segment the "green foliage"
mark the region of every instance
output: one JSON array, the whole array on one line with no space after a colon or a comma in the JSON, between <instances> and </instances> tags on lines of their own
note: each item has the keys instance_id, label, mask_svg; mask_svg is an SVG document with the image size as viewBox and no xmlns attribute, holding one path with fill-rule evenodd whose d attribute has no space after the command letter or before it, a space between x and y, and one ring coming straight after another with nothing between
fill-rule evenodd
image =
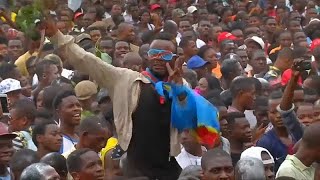
<instances>
[{"instance_id":1,"label":"green foliage","mask_svg":"<svg viewBox=\"0 0 320 180\"><path fill-rule=\"evenodd\" d=\"M42 10L44 9L43 0L34 0L34 2L33 4L22 7L19 11L16 18L16 23L19 29L20 30L25 33L25 35L33 40L39 40L41 37L40 33L37 29L36 31L36 21L41 21L43 18Z\"/></svg>"}]
</instances>

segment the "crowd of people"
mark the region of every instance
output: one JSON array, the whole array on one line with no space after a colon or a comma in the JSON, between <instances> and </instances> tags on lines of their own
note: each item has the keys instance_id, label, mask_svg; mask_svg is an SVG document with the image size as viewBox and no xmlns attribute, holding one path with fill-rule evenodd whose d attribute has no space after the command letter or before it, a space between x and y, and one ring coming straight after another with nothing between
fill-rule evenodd
<instances>
[{"instance_id":1,"label":"crowd of people","mask_svg":"<svg viewBox=\"0 0 320 180\"><path fill-rule=\"evenodd\" d=\"M36 30L43 38L33 39L17 25L16 18L22 8L32 4L34 0L3 0L0 4L0 180L108 180L131 179L170 180L218 180L222 179L237 180L320 180L320 0L315 0L45 0L48 14L37 25ZM198 138L205 132L195 131L195 126L201 124L202 108L209 108L211 114L217 112L219 117L206 120L219 125L212 131L217 135L205 143ZM183 126L174 120L178 117L187 117L192 110L192 126ZM191 111L182 108L191 103L196 104ZM197 106L202 98L209 106Z\"/></svg>"}]
</instances>

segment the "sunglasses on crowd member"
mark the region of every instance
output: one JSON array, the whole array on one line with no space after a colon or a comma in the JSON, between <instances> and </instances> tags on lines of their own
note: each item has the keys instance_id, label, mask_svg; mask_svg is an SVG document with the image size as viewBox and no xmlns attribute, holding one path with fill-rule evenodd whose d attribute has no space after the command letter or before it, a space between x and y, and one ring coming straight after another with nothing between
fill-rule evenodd
<instances>
[{"instance_id":1,"label":"sunglasses on crowd member","mask_svg":"<svg viewBox=\"0 0 320 180\"><path fill-rule=\"evenodd\" d=\"M166 61L171 61L173 58L174 57L178 56L170 51L166 50L154 49L150 49L147 53L149 58L154 59L159 59L159 58Z\"/></svg>"}]
</instances>

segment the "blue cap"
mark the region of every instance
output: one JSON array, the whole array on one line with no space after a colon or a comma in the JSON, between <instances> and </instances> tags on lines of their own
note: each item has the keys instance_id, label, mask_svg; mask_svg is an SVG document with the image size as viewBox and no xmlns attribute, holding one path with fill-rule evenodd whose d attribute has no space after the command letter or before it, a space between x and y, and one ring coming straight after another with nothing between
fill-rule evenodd
<instances>
[{"instance_id":1,"label":"blue cap","mask_svg":"<svg viewBox=\"0 0 320 180\"><path fill-rule=\"evenodd\" d=\"M210 62L206 61L199 56L197 55L196 55L192 57L188 60L187 64L187 68L190 69L195 69L200 68L206 64Z\"/></svg>"}]
</instances>

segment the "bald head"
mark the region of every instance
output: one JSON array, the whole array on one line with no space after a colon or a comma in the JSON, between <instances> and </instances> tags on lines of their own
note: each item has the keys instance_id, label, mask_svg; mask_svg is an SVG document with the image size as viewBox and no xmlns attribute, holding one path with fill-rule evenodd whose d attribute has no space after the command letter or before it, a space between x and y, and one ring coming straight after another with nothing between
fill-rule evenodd
<instances>
[{"instance_id":1,"label":"bald head","mask_svg":"<svg viewBox=\"0 0 320 180\"><path fill-rule=\"evenodd\" d=\"M302 139L302 143L305 148L312 149L318 149L318 148L320 145L320 139L314 137L320 137L320 130L319 132L320 126L320 122L315 122L306 128L305 129Z\"/></svg>"},{"instance_id":2,"label":"bald head","mask_svg":"<svg viewBox=\"0 0 320 180\"><path fill-rule=\"evenodd\" d=\"M178 29L178 25L172 20L169 20L165 21L163 28L163 31L169 33L175 37L177 34Z\"/></svg>"},{"instance_id":3,"label":"bald head","mask_svg":"<svg viewBox=\"0 0 320 180\"><path fill-rule=\"evenodd\" d=\"M122 24L121 22L118 26L117 32L119 33L123 33L122 32L130 27L134 26L128 23L124 22Z\"/></svg>"},{"instance_id":4,"label":"bald head","mask_svg":"<svg viewBox=\"0 0 320 180\"><path fill-rule=\"evenodd\" d=\"M127 53L124 57L124 61L123 63L124 67L135 71L140 71L141 66L143 61L141 57L138 53L132 52Z\"/></svg>"},{"instance_id":5,"label":"bald head","mask_svg":"<svg viewBox=\"0 0 320 180\"><path fill-rule=\"evenodd\" d=\"M210 150L205 153L202 157L201 161L201 165L203 169L206 169L212 165L209 164L215 163L219 164L219 161L222 160L226 160L232 162L230 155L225 151L219 148L215 148L215 149Z\"/></svg>"}]
</instances>

